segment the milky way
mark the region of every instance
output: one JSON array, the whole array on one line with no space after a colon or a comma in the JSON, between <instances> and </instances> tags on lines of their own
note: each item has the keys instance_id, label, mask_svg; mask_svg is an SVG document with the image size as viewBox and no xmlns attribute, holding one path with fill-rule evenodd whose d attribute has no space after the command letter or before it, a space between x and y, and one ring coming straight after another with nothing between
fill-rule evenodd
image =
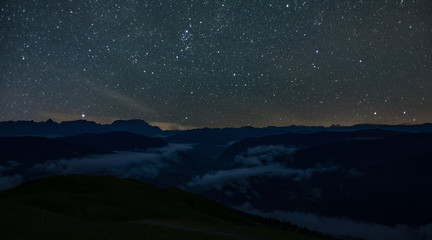
<instances>
[{"instance_id":1,"label":"milky way","mask_svg":"<svg viewBox=\"0 0 432 240\"><path fill-rule=\"evenodd\" d=\"M143 1L79 0L59 1L28 0L1 1L0 32L0 120L46 120L50 118L58 121L84 119L105 123L118 119L138 118L163 126L221 127L285 125L318 125L370 123L391 124L432 122L432 0L353 0L337 1L321 0L285 1L235 0L195 1L191 0Z\"/></svg>"}]
</instances>

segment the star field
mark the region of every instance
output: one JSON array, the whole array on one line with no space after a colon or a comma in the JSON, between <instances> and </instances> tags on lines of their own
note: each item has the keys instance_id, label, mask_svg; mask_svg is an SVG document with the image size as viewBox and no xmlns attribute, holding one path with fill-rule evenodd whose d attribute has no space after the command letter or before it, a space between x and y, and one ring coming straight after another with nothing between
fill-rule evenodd
<instances>
[{"instance_id":1,"label":"star field","mask_svg":"<svg viewBox=\"0 0 432 240\"><path fill-rule=\"evenodd\" d=\"M192 0L134 1L71 0L67 1L17 0L0 2L0 120L46 120L50 118L59 121L81 119L108 122L118 119L140 118L158 125L205 127L223 127L285 125L318 125L371 123L392 124L432 122L432 2L428 0L382 0L378 1L358 0L337 1L321 0L286 1L234 0L196 1Z\"/></svg>"}]
</instances>

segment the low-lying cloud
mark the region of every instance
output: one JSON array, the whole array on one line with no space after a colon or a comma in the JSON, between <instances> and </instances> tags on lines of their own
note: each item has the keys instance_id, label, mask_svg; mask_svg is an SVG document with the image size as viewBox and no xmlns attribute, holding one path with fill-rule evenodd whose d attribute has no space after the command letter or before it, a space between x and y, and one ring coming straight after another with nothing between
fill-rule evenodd
<instances>
[{"instance_id":1,"label":"low-lying cloud","mask_svg":"<svg viewBox=\"0 0 432 240\"><path fill-rule=\"evenodd\" d=\"M162 148L150 149L144 152L119 152L112 154L90 156L85 158L63 159L55 161L48 161L44 163L35 165L29 171L62 174L69 174L73 173L77 174L100 175L112 175L125 178L134 178L138 179L147 178L153 178L159 175L160 170L178 161L178 152L185 151L192 149L194 145L186 144L170 144Z\"/></svg>"},{"instance_id":2,"label":"low-lying cloud","mask_svg":"<svg viewBox=\"0 0 432 240\"><path fill-rule=\"evenodd\" d=\"M243 166L260 166L269 164L273 163L274 158L280 156L285 155L289 155L295 152L298 149L293 147L288 147L281 145L263 145L250 148L238 155L234 158L234 162L242 165Z\"/></svg>"},{"instance_id":3,"label":"low-lying cloud","mask_svg":"<svg viewBox=\"0 0 432 240\"><path fill-rule=\"evenodd\" d=\"M23 177L19 174L15 174L7 176L3 176L0 172L0 190L3 190L11 188L17 186L23 182Z\"/></svg>"},{"instance_id":4,"label":"low-lying cloud","mask_svg":"<svg viewBox=\"0 0 432 240\"><path fill-rule=\"evenodd\" d=\"M248 202L234 208L238 209L238 210L265 217L268 217L285 221L290 222L296 225L304 227L321 232L341 237L347 236L371 240L380 240L384 239L401 240L417 239L432 240L432 224L422 226L414 227L403 225L390 226L379 224L356 221L342 218L334 218L316 215L311 213L307 213L283 211L278 210L271 212L263 212L255 208Z\"/></svg>"},{"instance_id":5,"label":"low-lying cloud","mask_svg":"<svg viewBox=\"0 0 432 240\"><path fill-rule=\"evenodd\" d=\"M240 181L244 184L234 184L235 186L244 188L245 184L250 177L265 176L290 177L294 181L300 181L310 179L314 173L334 171L338 169L337 167L331 167L329 168L320 166L315 168L299 169L289 168L278 162L274 161L275 158L280 156L289 155L295 152L298 149L294 147L288 147L281 145L262 145L250 148L234 157L232 166L237 166L230 169L209 172L203 175L194 177L191 181L180 187L198 190L208 190L214 188L221 190L227 183L240 182Z\"/></svg>"},{"instance_id":6,"label":"low-lying cloud","mask_svg":"<svg viewBox=\"0 0 432 240\"><path fill-rule=\"evenodd\" d=\"M19 174L16 173L11 175L6 173L4 173L12 170L16 167L20 166L21 164L15 161L9 161L5 163L7 164L5 165L0 165L0 190L3 190L11 188L17 186L23 182L23 177Z\"/></svg>"},{"instance_id":7,"label":"low-lying cloud","mask_svg":"<svg viewBox=\"0 0 432 240\"><path fill-rule=\"evenodd\" d=\"M222 189L225 184L229 182L256 176L269 176L290 177L294 181L301 181L306 179L310 179L314 173L319 172L323 172L334 171L338 169L336 167L328 168L319 168L299 169L287 168L279 163L273 163L268 165L251 167L247 168L237 168L226 170L215 171L207 173L202 176L198 176L194 177L191 181L186 184L186 187L193 188L197 188L201 190L204 190L212 188Z\"/></svg>"}]
</instances>

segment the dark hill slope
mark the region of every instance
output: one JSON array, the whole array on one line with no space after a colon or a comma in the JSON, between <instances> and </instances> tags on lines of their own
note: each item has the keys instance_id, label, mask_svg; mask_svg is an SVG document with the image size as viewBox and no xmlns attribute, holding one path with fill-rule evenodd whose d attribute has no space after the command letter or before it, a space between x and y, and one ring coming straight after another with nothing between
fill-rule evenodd
<instances>
[{"instance_id":1,"label":"dark hill slope","mask_svg":"<svg viewBox=\"0 0 432 240\"><path fill-rule=\"evenodd\" d=\"M0 192L0 225L3 230L0 233L0 239L132 239L305 239L323 239L315 235L285 231L280 229L264 227L263 221L223 206L213 201L175 189L162 190L150 185L131 180L108 177L93 177L81 175L64 175L51 177L30 181L16 188Z\"/></svg>"}]
</instances>

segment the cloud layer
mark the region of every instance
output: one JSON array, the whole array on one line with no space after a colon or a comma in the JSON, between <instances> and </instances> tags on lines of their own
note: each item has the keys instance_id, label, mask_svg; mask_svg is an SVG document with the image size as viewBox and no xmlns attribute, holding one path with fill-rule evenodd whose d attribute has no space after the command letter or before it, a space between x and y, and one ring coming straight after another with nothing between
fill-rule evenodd
<instances>
[{"instance_id":1,"label":"cloud layer","mask_svg":"<svg viewBox=\"0 0 432 240\"><path fill-rule=\"evenodd\" d=\"M4 172L10 171L14 169L16 167L20 166L21 164L15 161L10 161L6 162L6 165L0 165L0 190L3 190L11 188L16 186L22 183L23 181L23 177L19 174L16 173L12 175L5 174Z\"/></svg>"},{"instance_id":2,"label":"cloud layer","mask_svg":"<svg viewBox=\"0 0 432 240\"><path fill-rule=\"evenodd\" d=\"M249 148L244 152L234 157L234 165L241 167L239 167L226 170L213 171L200 176L196 176L189 182L185 184L184 188L192 188L198 190L207 190L213 188L222 189L225 184L235 181L243 181L248 178L258 176L269 176L288 177L295 181L300 181L311 178L315 172L325 172L337 170L337 167L326 168L322 167L303 169L288 168L280 163L274 161L275 157L293 154L298 149L291 147L287 147L280 145L263 145L258 147Z\"/></svg>"},{"instance_id":3,"label":"cloud layer","mask_svg":"<svg viewBox=\"0 0 432 240\"><path fill-rule=\"evenodd\" d=\"M186 187L195 188L202 190L206 190L212 188L222 189L225 184L232 181L236 181L247 178L257 176L269 176L290 177L294 181L301 181L306 179L310 179L314 173L319 172L325 172L334 171L338 169L336 167L328 168L319 168L299 169L287 168L282 165L278 163L273 163L268 165L252 167L248 168L237 168L226 170L215 171L207 173L202 176L198 176L194 177L191 181L186 184Z\"/></svg>"},{"instance_id":4,"label":"cloud layer","mask_svg":"<svg viewBox=\"0 0 432 240\"><path fill-rule=\"evenodd\" d=\"M295 152L298 148L291 147L287 147L280 145L263 145L249 148L244 152L238 155L234 159L234 161L243 165L244 166L260 166L272 163L275 157L285 155L289 155Z\"/></svg>"},{"instance_id":5,"label":"cloud layer","mask_svg":"<svg viewBox=\"0 0 432 240\"><path fill-rule=\"evenodd\" d=\"M263 212L253 207L250 203L247 202L239 206L235 207L236 209L260 216L278 219L290 222L294 224L324 233L340 236L347 236L356 237L369 240L380 240L384 239L401 240L419 239L432 240L432 224L416 227L412 227L404 225L389 226L378 224L356 221L340 218L332 218L308 213L281 211L277 210L272 212Z\"/></svg>"},{"instance_id":6,"label":"cloud layer","mask_svg":"<svg viewBox=\"0 0 432 240\"><path fill-rule=\"evenodd\" d=\"M114 154L98 155L83 158L63 159L56 161L48 161L44 163L35 165L29 171L62 174L69 174L74 173L78 174L101 175L112 175L120 177L141 179L144 178L153 178L157 176L160 170L166 167L171 163L174 163L178 161L177 152L190 150L194 147L189 144L170 144L162 148L150 149L144 152L118 152Z\"/></svg>"}]
</instances>

